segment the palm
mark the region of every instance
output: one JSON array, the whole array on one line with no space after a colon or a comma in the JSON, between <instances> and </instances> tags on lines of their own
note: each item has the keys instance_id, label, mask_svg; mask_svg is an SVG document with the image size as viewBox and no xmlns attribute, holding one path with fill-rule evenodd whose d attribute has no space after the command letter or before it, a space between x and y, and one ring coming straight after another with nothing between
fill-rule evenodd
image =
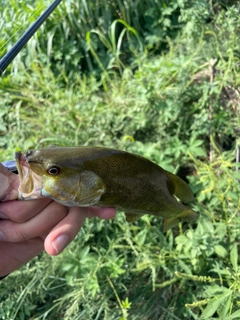
<instances>
[{"instance_id":1,"label":"palm","mask_svg":"<svg viewBox=\"0 0 240 320\"><path fill-rule=\"evenodd\" d=\"M0 201L5 201L0 203L0 255L2 258L0 262L0 277L1 277L11 272L27 262L40 253L44 248L48 254L55 255L60 253L74 238L79 231L84 222L85 218L97 216L103 219L108 219L113 218L116 212L114 208L102 208L88 207L90 208L73 207L69 208L61 205L47 198L29 201L22 201L16 200L18 195L18 176L10 172L0 164Z\"/></svg>"}]
</instances>

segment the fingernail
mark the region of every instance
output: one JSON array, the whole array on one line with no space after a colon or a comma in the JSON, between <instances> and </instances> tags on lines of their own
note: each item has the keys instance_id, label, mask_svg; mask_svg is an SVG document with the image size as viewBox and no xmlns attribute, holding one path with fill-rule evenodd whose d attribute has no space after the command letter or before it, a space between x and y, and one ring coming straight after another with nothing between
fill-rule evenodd
<instances>
[{"instance_id":1,"label":"fingernail","mask_svg":"<svg viewBox=\"0 0 240 320\"><path fill-rule=\"evenodd\" d=\"M5 214L1 213L0 214L0 219L8 219L8 218Z\"/></svg>"},{"instance_id":2,"label":"fingernail","mask_svg":"<svg viewBox=\"0 0 240 320\"><path fill-rule=\"evenodd\" d=\"M6 239L2 231L0 231L0 241L6 241Z\"/></svg>"},{"instance_id":3,"label":"fingernail","mask_svg":"<svg viewBox=\"0 0 240 320\"><path fill-rule=\"evenodd\" d=\"M57 255L58 254L64 249L67 244L69 240L67 235L61 235L57 237L52 243L53 246L56 251Z\"/></svg>"}]
</instances>

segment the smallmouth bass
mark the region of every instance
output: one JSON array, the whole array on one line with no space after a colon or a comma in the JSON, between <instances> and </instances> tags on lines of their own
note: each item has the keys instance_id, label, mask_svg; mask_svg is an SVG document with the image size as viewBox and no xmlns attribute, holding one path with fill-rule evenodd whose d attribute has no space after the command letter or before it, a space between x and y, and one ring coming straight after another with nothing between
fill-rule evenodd
<instances>
[{"instance_id":1,"label":"smallmouth bass","mask_svg":"<svg viewBox=\"0 0 240 320\"><path fill-rule=\"evenodd\" d=\"M145 214L163 217L163 231L166 231L182 221L190 222L198 218L198 214L177 200L175 196L185 204L194 200L193 194L187 183L177 176L165 170L146 158L123 151L100 147L64 147L52 146L35 150L30 150L25 153L16 152L15 159L19 174L19 199L34 199L44 197L48 197L66 206L109 206L125 212L127 222L133 221Z\"/></svg>"}]
</instances>

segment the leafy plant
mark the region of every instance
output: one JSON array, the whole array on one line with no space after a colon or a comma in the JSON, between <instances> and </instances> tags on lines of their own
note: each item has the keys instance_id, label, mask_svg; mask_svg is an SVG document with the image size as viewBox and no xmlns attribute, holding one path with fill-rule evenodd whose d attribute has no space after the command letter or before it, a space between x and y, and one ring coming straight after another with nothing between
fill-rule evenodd
<instances>
[{"instance_id":1,"label":"leafy plant","mask_svg":"<svg viewBox=\"0 0 240 320\"><path fill-rule=\"evenodd\" d=\"M161 220L146 215L133 224L127 224L121 212L112 221L88 220L72 244L58 257L52 258L43 253L1 282L0 301L0 318L5 319L129 319L133 320L142 319L239 319L239 313L239 191L239 123L239 5L230 2L162 1L96 2L88 1L65 1L54 13L0 81L0 133L1 161L12 158L16 145L23 150L54 144L65 145L99 145L122 149L144 156L172 172L177 173L189 182L196 198L193 209L201 214L198 222L191 226L182 224L163 235L161 229ZM0 41L1 55L13 43L33 17L33 7L41 12L46 2L12 1L0 3L0 23L3 35Z\"/></svg>"}]
</instances>

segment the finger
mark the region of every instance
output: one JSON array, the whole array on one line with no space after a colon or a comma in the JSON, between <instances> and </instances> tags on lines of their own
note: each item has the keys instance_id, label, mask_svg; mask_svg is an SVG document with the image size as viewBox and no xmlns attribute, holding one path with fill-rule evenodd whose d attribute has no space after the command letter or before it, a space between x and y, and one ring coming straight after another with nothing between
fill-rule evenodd
<instances>
[{"instance_id":1,"label":"finger","mask_svg":"<svg viewBox=\"0 0 240 320\"><path fill-rule=\"evenodd\" d=\"M0 277L4 276L12 272L21 266L29 261L41 252L42 252L44 247L42 238L35 238L24 242L16 243L0 242L0 256L3 257L0 262Z\"/></svg>"},{"instance_id":2,"label":"finger","mask_svg":"<svg viewBox=\"0 0 240 320\"><path fill-rule=\"evenodd\" d=\"M68 213L68 208L61 205L55 202L51 202L46 208L44 208L42 212L35 216L31 219L24 223L15 223L10 220L0 220L0 236L2 232L2 240L13 242L18 242L25 241L38 236L45 234L61 221Z\"/></svg>"},{"instance_id":3,"label":"finger","mask_svg":"<svg viewBox=\"0 0 240 320\"><path fill-rule=\"evenodd\" d=\"M0 182L1 180L0 187L0 201L3 201L17 199L18 195L18 190L19 180L18 175L12 173L8 170L0 163Z\"/></svg>"},{"instance_id":4,"label":"finger","mask_svg":"<svg viewBox=\"0 0 240 320\"><path fill-rule=\"evenodd\" d=\"M46 238L44 243L46 252L51 255L56 255L63 251L66 247L74 238L80 230L86 218L98 216L99 218L106 219L110 219L114 217L116 213L116 208L101 207L103 208L93 207L71 207L68 214L49 234Z\"/></svg>"},{"instance_id":5,"label":"finger","mask_svg":"<svg viewBox=\"0 0 240 320\"><path fill-rule=\"evenodd\" d=\"M45 240L44 245L46 252L51 255L56 255L63 251L63 250L74 238L77 234L81 228L87 216L88 212L88 208L75 207L71 207L67 216L49 233Z\"/></svg>"},{"instance_id":6,"label":"finger","mask_svg":"<svg viewBox=\"0 0 240 320\"><path fill-rule=\"evenodd\" d=\"M44 198L40 199L26 201L22 201L18 200L8 201L1 203L0 204L0 216L4 217L5 215L5 219L9 219L15 222L22 223L27 221L32 218L44 209L52 200L48 198Z\"/></svg>"},{"instance_id":7,"label":"finger","mask_svg":"<svg viewBox=\"0 0 240 320\"><path fill-rule=\"evenodd\" d=\"M88 217L94 217L96 216L102 219L112 219L116 214L116 209L112 207L89 207L88 213Z\"/></svg>"}]
</instances>

